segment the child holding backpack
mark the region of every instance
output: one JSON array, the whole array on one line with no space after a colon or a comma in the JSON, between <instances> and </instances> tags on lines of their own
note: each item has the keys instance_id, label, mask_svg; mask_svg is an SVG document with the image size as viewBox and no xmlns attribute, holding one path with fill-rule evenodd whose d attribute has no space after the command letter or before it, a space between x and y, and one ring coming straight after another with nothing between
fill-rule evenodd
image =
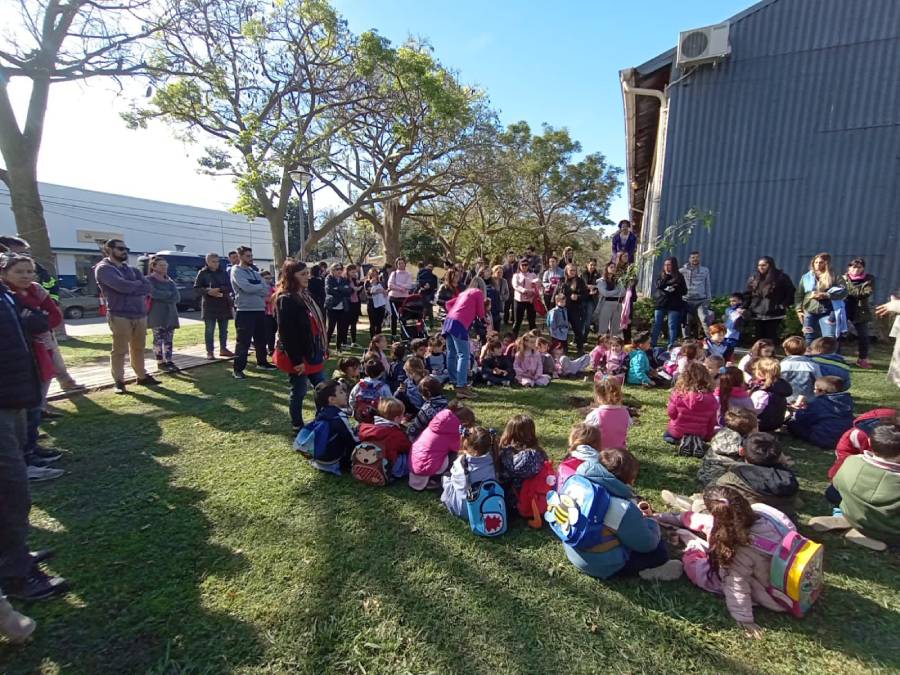
<instances>
[{"instance_id":1,"label":"child holding backpack","mask_svg":"<svg viewBox=\"0 0 900 675\"><path fill-rule=\"evenodd\" d=\"M363 365L364 378L359 381L352 389L349 396L349 406L353 413L354 419L359 422L372 422L381 397L392 397L392 392L382 378L384 371L384 366L380 361L374 358L369 358Z\"/></svg>"},{"instance_id":2,"label":"child holding backpack","mask_svg":"<svg viewBox=\"0 0 900 675\"><path fill-rule=\"evenodd\" d=\"M467 519L467 483L463 461L467 463L469 485L476 485L487 480L496 480L496 450L494 433L481 427L472 427L464 430L459 454L453 464L449 474L442 477L443 491L440 500L454 516Z\"/></svg>"},{"instance_id":3,"label":"child holding backpack","mask_svg":"<svg viewBox=\"0 0 900 675\"><path fill-rule=\"evenodd\" d=\"M357 441L344 408L347 406L347 392L337 380L332 379L319 383L315 389L314 400L317 411L316 418L301 429L294 444L295 449L309 459L310 464L318 470L339 475L350 468L350 458Z\"/></svg>"},{"instance_id":4,"label":"child holding backpack","mask_svg":"<svg viewBox=\"0 0 900 675\"><path fill-rule=\"evenodd\" d=\"M460 446L460 430L464 427L468 428L475 425L475 416L473 411L454 400L446 409L440 412L429 422L427 427L414 442L410 454L409 486L416 491L442 488L440 477L450 465L451 455L455 456Z\"/></svg>"}]
</instances>

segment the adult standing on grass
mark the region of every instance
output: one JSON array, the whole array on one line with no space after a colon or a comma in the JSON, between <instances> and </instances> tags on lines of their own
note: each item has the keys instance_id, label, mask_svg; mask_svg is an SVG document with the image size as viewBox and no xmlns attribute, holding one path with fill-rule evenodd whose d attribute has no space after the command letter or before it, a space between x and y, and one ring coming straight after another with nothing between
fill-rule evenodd
<instances>
[{"instance_id":1,"label":"adult standing on grass","mask_svg":"<svg viewBox=\"0 0 900 675\"><path fill-rule=\"evenodd\" d=\"M237 249L240 263L230 269L230 280L234 291L235 315L235 323L237 335L237 341L233 366L233 376L237 379L245 379L244 371L247 364L251 341L255 347L257 367L266 370L271 370L276 368L267 360L266 346L265 301L269 293L269 288L253 265L253 252L250 247L242 246Z\"/></svg>"},{"instance_id":2,"label":"adult standing on grass","mask_svg":"<svg viewBox=\"0 0 900 675\"><path fill-rule=\"evenodd\" d=\"M278 324L279 348L285 352L294 367L294 372L289 374L290 386L289 410L294 433L298 433L303 424L302 404L310 385L314 387L324 379L324 363L327 352L326 327L322 311L309 292L310 271L303 262L288 259L283 266L276 292L276 316Z\"/></svg>"},{"instance_id":3,"label":"adult standing on grass","mask_svg":"<svg viewBox=\"0 0 900 675\"><path fill-rule=\"evenodd\" d=\"M662 331L664 321L668 318L668 349L672 349L679 335L682 314L686 305L683 299L687 291L685 280L678 267L678 260L674 257L669 257L664 260L662 269L656 283L656 307L654 315L654 322L651 333L651 346L655 348Z\"/></svg>"},{"instance_id":4,"label":"adult standing on grass","mask_svg":"<svg viewBox=\"0 0 900 675\"><path fill-rule=\"evenodd\" d=\"M597 329L599 335L608 335L618 337L622 337L621 323L623 302L627 291L621 284L617 275L617 269L614 263L607 264L602 277L596 282L599 298L599 302L597 306Z\"/></svg>"},{"instance_id":5,"label":"adult standing on grass","mask_svg":"<svg viewBox=\"0 0 900 675\"><path fill-rule=\"evenodd\" d=\"M387 305L387 294L385 289L381 282L380 276L377 268L373 267L369 269L365 285L365 290L367 298L367 313L370 329L370 336L381 334Z\"/></svg>"},{"instance_id":6,"label":"adult standing on grass","mask_svg":"<svg viewBox=\"0 0 900 675\"><path fill-rule=\"evenodd\" d=\"M539 286L538 278L536 274L530 271L530 267L528 258L522 258L519 263L519 269L513 277L513 288L515 304L515 321L513 331L517 337L523 320L527 314L529 329L533 330L536 326L536 313L534 302Z\"/></svg>"},{"instance_id":7,"label":"adult standing on grass","mask_svg":"<svg viewBox=\"0 0 900 675\"><path fill-rule=\"evenodd\" d=\"M124 379L124 360L127 352L130 356L131 366L137 377L137 384L146 386L159 385L158 381L146 372L144 362L147 328L147 298L151 290L150 283L139 270L127 264L129 249L121 239L109 239L103 248L106 255L94 268L96 282L106 300L107 310L107 321L112 334L112 347L110 361L115 394L126 394Z\"/></svg>"},{"instance_id":8,"label":"adult standing on grass","mask_svg":"<svg viewBox=\"0 0 900 675\"><path fill-rule=\"evenodd\" d=\"M773 257L763 256L758 260L756 273L749 278L744 295L744 306L749 309L750 316L754 321L757 340L769 339L776 344L780 343L780 326L786 315L787 307L793 302L795 291L794 284L788 275L777 267Z\"/></svg>"},{"instance_id":9,"label":"adult standing on grass","mask_svg":"<svg viewBox=\"0 0 900 675\"><path fill-rule=\"evenodd\" d=\"M311 266L310 270L309 293L318 305L322 313L325 314L325 302L326 298L325 281L325 274L319 264Z\"/></svg>"},{"instance_id":10,"label":"adult standing on grass","mask_svg":"<svg viewBox=\"0 0 900 675\"><path fill-rule=\"evenodd\" d=\"M887 376L896 386L900 387L900 289L892 294L890 301L876 307L875 312L877 317L884 318L892 314L898 315L894 319L890 333L891 337L896 338Z\"/></svg>"},{"instance_id":11,"label":"adult standing on grass","mask_svg":"<svg viewBox=\"0 0 900 675\"><path fill-rule=\"evenodd\" d=\"M688 262L680 270L687 286L687 292L684 299L686 304L685 317L685 337L693 337L702 338L707 334L708 328L707 314L711 300L711 287L710 272L708 268L701 265L701 255L699 251L694 251L689 254ZM698 323L701 331L694 331Z\"/></svg>"},{"instance_id":12,"label":"adult standing on grass","mask_svg":"<svg viewBox=\"0 0 900 675\"><path fill-rule=\"evenodd\" d=\"M205 340L207 359L211 360L215 358L214 349L216 327L218 327L219 341L219 356L224 357L231 357L235 355L227 348L228 332L228 325L232 315L232 295L230 281L228 275L222 268L219 256L215 253L209 253L206 257L206 265L198 273L194 283L194 287L201 297L201 317L205 325Z\"/></svg>"},{"instance_id":13,"label":"adult standing on grass","mask_svg":"<svg viewBox=\"0 0 900 675\"><path fill-rule=\"evenodd\" d=\"M153 337L153 348L159 371L176 372L180 369L173 363L173 349L174 331L180 326L176 303L180 302L180 293L175 283L168 275L168 264L164 257L152 256L149 262L149 273L147 278L151 285L150 298L150 307L147 318L147 326L151 329Z\"/></svg>"},{"instance_id":14,"label":"adult standing on grass","mask_svg":"<svg viewBox=\"0 0 900 675\"><path fill-rule=\"evenodd\" d=\"M443 282L439 288L436 300L436 303L446 316L446 306L449 301L460 293L460 274L458 270L453 267L449 267L444 275Z\"/></svg>"},{"instance_id":15,"label":"adult standing on grass","mask_svg":"<svg viewBox=\"0 0 900 675\"><path fill-rule=\"evenodd\" d=\"M802 276L795 293L795 303L797 314L803 326L803 334L808 346L818 337L838 337L833 301L842 300L846 297L847 291L842 282L832 271L831 255L827 253L819 253L811 259L809 271Z\"/></svg>"},{"instance_id":16,"label":"adult standing on grass","mask_svg":"<svg viewBox=\"0 0 900 675\"><path fill-rule=\"evenodd\" d=\"M348 301L348 314L347 318L350 341L350 347L354 348L358 348L357 337L357 329L361 313L362 304L366 301L364 281L359 278L359 270L356 264L347 264L346 271L346 276L351 292Z\"/></svg>"},{"instance_id":17,"label":"adult standing on grass","mask_svg":"<svg viewBox=\"0 0 900 675\"><path fill-rule=\"evenodd\" d=\"M548 259L548 263L546 268L541 275L541 282L544 304L548 309L554 305L554 299L557 292L557 288L559 284L565 276L565 269L559 266L557 256L551 255Z\"/></svg>"},{"instance_id":18,"label":"adult standing on grass","mask_svg":"<svg viewBox=\"0 0 900 675\"><path fill-rule=\"evenodd\" d=\"M612 247L612 259L617 260L618 253L625 253L629 263L633 263L635 259L637 244L637 237L631 229L631 223L627 220L621 220L618 224L618 232L613 236Z\"/></svg>"},{"instance_id":19,"label":"adult standing on grass","mask_svg":"<svg viewBox=\"0 0 900 675\"><path fill-rule=\"evenodd\" d=\"M597 262L595 258L590 258L584 271L582 277L588 290L588 299L585 306L585 325L584 332L586 336L590 333L591 322L595 322L595 317L600 298L598 283L601 277L601 273L597 269Z\"/></svg>"},{"instance_id":20,"label":"adult standing on grass","mask_svg":"<svg viewBox=\"0 0 900 675\"><path fill-rule=\"evenodd\" d=\"M325 280L326 291L327 335L326 341L329 345L336 332L336 352L341 353L347 338L349 310L349 301L351 293L350 285L345 277L343 265L339 263L333 263Z\"/></svg>"},{"instance_id":21,"label":"adult standing on grass","mask_svg":"<svg viewBox=\"0 0 900 675\"><path fill-rule=\"evenodd\" d=\"M509 304L512 296L510 285L505 277L505 270L503 265L495 265L492 269L492 275L490 279L490 283L498 299L497 303L492 299L492 317L495 330L499 331L501 326L501 320L504 316L505 307Z\"/></svg>"},{"instance_id":22,"label":"adult standing on grass","mask_svg":"<svg viewBox=\"0 0 900 675\"><path fill-rule=\"evenodd\" d=\"M395 269L389 276L387 284L388 294L392 306L391 317L391 335L396 338L397 330L397 319L399 307L411 293L415 287L415 282L410 272L406 270L406 260L402 257L398 257L395 261Z\"/></svg>"},{"instance_id":23,"label":"adult standing on grass","mask_svg":"<svg viewBox=\"0 0 900 675\"><path fill-rule=\"evenodd\" d=\"M468 384L468 376L470 357L469 331L475 319L485 319L485 297L479 288L469 288L447 302L447 315L442 327L442 334L446 338L448 347L447 366L451 380L454 384L456 396L460 398L477 398L477 394Z\"/></svg>"},{"instance_id":24,"label":"adult standing on grass","mask_svg":"<svg viewBox=\"0 0 900 675\"><path fill-rule=\"evenodd\" d=\"M265 300L265 314L264 321L266 329L266 346L268 355L272 356L274 352L277 329L277 325L274 314L275 310L274 304L275 298L275 284L272 273L268 270L263 270L259 273L264 282L269 289L269 293Z\"/></svg>"},{"instance_id":25,"label":"adult standing on grass","mask_svg":"<svg viewBox=\"0 0 900 675\"><path fill-rule=\"evenodd\" d=\"M633 264L628 261L628 255L624 252L619 252L614 258L613 263L615 267L615 274L618 281L623 287L625 291L621 307L620 324L622 331L622 335L626 342L630 342L632 335L631 329L633 309L637 294L637 276L632 274L629 282L624 281L629 278L629 273L632 268Z\"/></svg>"},{"instance_id":26,"label":"adult standing on grass","mask_svg":"<svg viewBox=\"0 0 900 675\"><path fill-rule=\"evenodd\" d=\"M433 264L420 261L419 268L416 279L417 292L421 295L425 305L425 315L429 323L429 328L433 328L434 316L434 306L437 289L439 285L439 281L433 270Z\"/></svg>"},{"instance_id":27,"label":"adult standing on grass","mask_svg":"<svg viewBox=\"0 0 900 675\"><path fill-rule=\"evenodd\" d=\"M573 329L576 352L577 357L584 353L585 334L585 311L589 296L588 290L584 281L578 274L577 265L570 264L565 267L564 276L558 287L558 291L566 295L566 308L569 322Z\"/></svg>"},{"instance_id":28,"label":"adult standing on grass","mask_svg":"<svg viewBox=\"0 0 900 675\"><path fill-rule=\"evenodd\" d=\"M848 295L846 305L848 319L855 327L858 343L858 358L856 365L865 369L871 368L868 358L870 345L869 324L873 317L870 300L875 290L875 280L874 276L866 272L866 264L864 258L855 258L849 264L847 273L843 276L842 281L847 290Z\"/></svg>"},{"instance_id":29,"label":"adult standing on grass","mask_svg":"<svg viewBox=\"0 0 900 675\"><path fill-rule=\"evenodd\" d=\"M512 276L516 273L518 266L517 256L513 250L508 250L506 254L506 262L502 265L503 273L503 277L509 287L510 291L503 307L503 312L504 322L508 325L512 325L513 321L513 315L514 299L511 291L512 285Z\"/></svg>"}]
</instances>

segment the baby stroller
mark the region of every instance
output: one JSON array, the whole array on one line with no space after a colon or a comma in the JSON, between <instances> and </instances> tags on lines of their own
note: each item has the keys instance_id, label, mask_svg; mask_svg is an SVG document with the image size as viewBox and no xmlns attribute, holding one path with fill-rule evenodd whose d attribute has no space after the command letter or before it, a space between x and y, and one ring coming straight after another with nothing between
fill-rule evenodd
<instances>
[{"instance_id":1,"label":"baby stroller","mask_svg":"<svg viewBox=\"0 0 900 675\"><path fill-rule=\"evenodd\" d=\"M396 317L404 341L420 338L428 339L428 335L425 324L426 302L420 294L411 294L399 304L389 303Z\"/></svg>"}]
</instances>

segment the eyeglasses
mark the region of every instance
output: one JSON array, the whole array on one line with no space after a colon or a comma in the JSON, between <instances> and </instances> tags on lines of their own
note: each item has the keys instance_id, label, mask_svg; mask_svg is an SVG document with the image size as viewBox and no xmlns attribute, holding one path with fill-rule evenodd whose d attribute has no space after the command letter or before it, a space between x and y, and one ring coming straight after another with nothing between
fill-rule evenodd
<instances>
[{"instance_id":1,"label":"eyeglasses","mask_svg":"<svg viewBox=\"0 0 900 675\"><path fill-rule=\"evenodd\" d=\"M113 249L119 251L130 252L130 248L123 246L114 246Z\"/></svg>"}]
</instances>

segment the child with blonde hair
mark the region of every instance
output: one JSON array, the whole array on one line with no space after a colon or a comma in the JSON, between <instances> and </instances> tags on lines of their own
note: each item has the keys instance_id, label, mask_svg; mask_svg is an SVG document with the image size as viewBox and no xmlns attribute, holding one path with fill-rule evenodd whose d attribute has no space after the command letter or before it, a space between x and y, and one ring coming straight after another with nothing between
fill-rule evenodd
<instances>
[{"instance_id":1,"label":"child with blonde hair","mask_svg":"<svg viewBox=\"0 0 900 675\"><path fill-rule=\"evenodd\" d=\"M442 479L443 492L440 500L452 514L461 518L467 518L467 484L474 485L487 480L496 480L496 471L497 463L495 433L491 430L476 426L464 429L459 453L452 465L449 475L444 475ZM466 460L469 475L467 481L463 464L463 456Z\"/></svg>"},{"instance_id":2,"label":"child with blonde hair","mask_svg":"<svg viewBox=\"0 0 900 675\"><path fill-rule=\"evenodd\" d=\"M536 338L529 333L519 338L514 363L514 367L517 382L524 387L547 386L550 381L550 377L544 374L541 356L536 349Z\"/></svg>"},{"instance_id":3,"label":"child with blonde hair","mask_svg":"<svg viewBox=\"0 0 900 675\"><path fill-rule=\"evenodd\" d=\"M790 385L780 377L780 365L776 359L764 357L754 363L750 397L759 421L759 431L766 432L773 432L784 424L788 406L787 398L792 392Z\"/></svg>"},{"instance_id":4,"label":"child with blonde hair","mask_svg":"<svg viewBox=\"0 0 900 675\"><path fill-rule=\"evenodd\" d=\"M566 480L577 472L579 466L586 461L599 461L599 450L601 446L601 434L599 428L585 422L580 422L573 425L569 435L569 445L566 457L560 464L557 471L557 489L561 489Z\"/></svg>"},{"instance_id":5,"label":"child with blonde hair","mask_svg":"<svg viewBox=\"0 0 900 675\"><path fill-rule=\"evenodd\" d=\"M585 422L602 430L602 436L601 449L616 448L623 449L627 448L627 434L632 422L628 409L623 405L622 386L620 380L614 377L603 377L595 381L594 388L595 399L597 406L585 417Z\"/></svg>"},{"instance_id":6,"label":"child with blonde hair","mask_svg":"<svg viewBox=\"0 0 900 675\"><path fill-rule=\"evenodd\" d=\"M751 347L748 353L739 360L738 364L738 368L744 372L745 382L750 385L754 377L753 370L754 363L761 358L775 358L775 344L771 339L764 338L756 341Z\"/></svg>"}]
</instances>

